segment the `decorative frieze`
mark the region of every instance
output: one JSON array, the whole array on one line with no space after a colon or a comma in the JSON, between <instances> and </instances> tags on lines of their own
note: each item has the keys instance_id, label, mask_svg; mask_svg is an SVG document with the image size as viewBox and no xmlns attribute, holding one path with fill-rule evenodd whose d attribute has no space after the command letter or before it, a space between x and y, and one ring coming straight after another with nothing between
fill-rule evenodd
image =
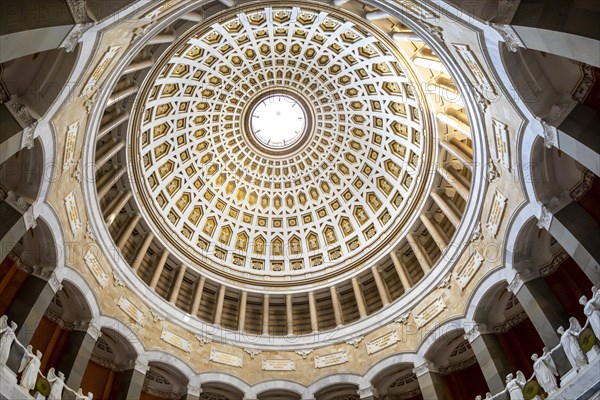
<instances>
[{"instance_id":1,"label":"decorative frieze","mask_svg":"<svg viewBox=\"0 0 600 400\"><path fill-rule=\"evenodd\" d=\"M346 344L350 345L356 348L358 348L358 347L360 343L364 338L364 336L360 336L347 341L346 340Z\"/></svg>"},{"instance_id":2,"label":"decorative frieze","mask_svg":"<svg viewBox=\"0 0 600 400\"><path fill-rule=\"evenodd\" d=\"M143 325L145 320L145 316L143 312L138 308L128 299L123 295L118 299L117 305L131 318L139 325Z\"/></svg>"},{"instance_id":3,"label":"decorative frieze","mask_svg":"<svg viewBox=\"0 0 600 400\"><path fill-rule=\"evenodd\" d=\"M212 343L212 341L210 338L197 334L194 335L194 336L198 341L201 347L202 346Z\"/></svg>"},{"instance_id":4,"label":"decorative frieze","mask_svg":"<svg viewBox=\"0 0 600 400\"><path fill-rule=\"evenodd\" d=\"M84 261L86 265L101 287L105 288L108 283L109 277L103 269L100 264L96 257L92 251L93 250L89 250L84 256Z\"/></svg>"},{"instance_id":5,"label":"decorative frieze","mask_svg":"<svg viewBox=\"0 0 600 400\"><path fill-rule=\"evenodd\" d=\"M262 359L262 370L267 371L296 371L295 360L278 359Z\"/></svg>"},{"instance_id":6,"label":"decorative frieze","mask_svg":"<svg viewBox=\"0 0 600 400\"><path fill-rule=\"evenodd\" d=\"M411 314L411 311L408 311L403 314L397 319L393 322L400 324L404 324L404 325L408 324L408 320Z\"/></svg>"},{"instance_id":7,"label":"decorative frieze","mask_svg":"<svg viewBox=\"0 0 600 400\"><path fill-rule=\"evenodd\" d=\"M395 329L373 340L366 343L367 354L372 354L382 350L391 346L398 342L400 339L397 329Z\"/></svg>"},{"instance_id":8,"label":"decorative frieze","mask_svg":"<svg viewBox=\"0 0 600 400\"><path fill-rule=\"evenodd\" d=\"M337 352L321 356L315 356L315 368L323 368L341 364L345 363L349 361L348 357L348 353L345 349Z\"/></svg>"},{"instance_id":9,"label":"decorative frieze","mask_svg":"<svg viewBox=\"0 0 600 400\"><path fill-rule=\"evenodd\" d=\"M311 354L313 350L309 349L305 349L301 350L298 350L294 352L299 355L304 359L305 359Z\"/></svg>"},{"instance_id":10,"label":"decorative frieze","mask_svg":"<svg viewBox=\"0 0 600 400\"><path fill-rule=\"evenodd\" d=\"M497 29L500 34L505 42L506 45L510 52L518 52L522 48L526 47L522 40L519 36L515 30L512 25L502 24L492 24L493 27Z\"/></svg>"},{"instance_id":11,"label":"decorative frieze","mask_svg":"<svg viewBox=\"0 0 600 400\"><path fill-rule=\"evenodd\" d=\"M97 87L99 81L102 76L107 69L111 62L115 57L121 47L122 46L111 46L106 52L93 71L91 75L88 79L82 91L81 95L87 95L95 91Z\"/></svg>"},{"instance_id":12,"label":"decorative frieze","mask_svg":"<svg viewBox=\"0 0 600 400\"><path fill-rule=\"evenodd\" d=\"M469 259L456 275L455 278L462 290L465 288L482 264L483 264L484 258L476 248L473 253Z\"/></svg>"},{"instance_id":13,"label":"decorative frieze","mask_svg":"<svg viewBox=\"0 0 600 400\"><path fill-rule=\"evenodd\" d=\"M495 96L497 93L490 79L483 69L482 65L477 58L475 54L468 45L462 44L453 44L453 46L457 51L461 59L472 73L480 89L485 97L488 98Z\"/></svg>"},{"instance_id":14,"label":"decorative frieze","mask_svg":"<svg viewBox=\"0 0 600 400\"><path fill-rule=\"evenodd\" d=\"M74 191L72 191L64 199L67 215L72 233L75 236L80 230L84 226L80 218L76 201Z\"/></svg>"},{"instance_id":15,"label":"decorative frieze","mask_svg":"<svg viewBox=\"0 0 600 400\"><path fill-rule=\"evenodd\" d=\"M511 161L510 155L509 138L508 126L505 124L497 120L492 118L492 125L494 134L495 144L496 158L500 164L510 171Z\"/></svg>"},{"instance_id":16,"label":"decorative frieze","mask_svg":"<svg viewBox=\"0 0 600 400\"><path fill-rule=\"evenodd\" d=\"M437 298L422 311L414 316L415 323L419 329L424 326L443 311L446 307L446 304L441 296Z\"/></svg>"},{"instance_id":17,"label":"decorative frieze","mask_svg":"<svg viewBox=\"0 0 600 400\"><path fill-rule=\"evenodd\" d=\"M494 236L498 233L499 228L503 218L507 202L507 197L497 190L496 190L493 198L490 212L486 223L486 227L490 233Z\"/></svg>"},{"instance_id":18,"label":"decorative frieze","mask_svg":"<svg viewBox=\"0 0 600 400\"><path fill-rule=\"evenodd\" d=\"M234 367L237 367L241 368L243 364L243 359L239 356L227 353L222 352L213 348L210 353L209 360L218 363Z\"/></svg>"},{"instance_id":19,"label":"decorative frieze","mask_svg":"<svg viewBox=\"0 0 600 400\"><path fill-rule=\"evenodd\" d=\"M191 353L191 342L188 340L172 332L165 328L162 329L161 336L161 340L178 348L186 352Z\"/></svg>"},{"instance_id":20,"label":"decorative frieze","mask_svg":"<svg viewBox=\"0 0 600 400\"><path fill-rule=\"evenodd\" d=\"M253 359L258 355L262 353L262 351L260 350L248 348L244 348L244 350L248 355L249 353L250 358Z\"/></svg>"},{"instance_id":21,"label":"decorative frieze","mask_svg":"<svg viewBox=\"0 0 600 400\"><path fill-rule=\"evenodd\" d=\"M75 164L75 150L77 139L80 121L78 121L68 126L66 136L65 143L65 147L63 159L63 171Z\"/></svg>"}]
</instances>

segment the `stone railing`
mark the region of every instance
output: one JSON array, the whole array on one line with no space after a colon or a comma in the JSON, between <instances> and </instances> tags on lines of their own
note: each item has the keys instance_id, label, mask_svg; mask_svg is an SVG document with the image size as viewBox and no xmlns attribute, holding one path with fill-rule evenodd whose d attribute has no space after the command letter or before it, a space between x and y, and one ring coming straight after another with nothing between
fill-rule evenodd
<instances>
[{"instance_id":1,"label":"stone railing","mask_svg":"<svg viewBox=\"0 0 600 400\"><path fill-rule=\"evenodd\" d=\"M550 350L544 347L542 357L534 353L531 357L534 373L528 380L521 371L517 371L515 375L509 373L506 378L506 386L503 391L494 395L488 392L485 397L477 396L475 400L497 400L507 398L511 400L538 399L552 397L562 389L568 387L570 382L578 376L587 366L596 362L600 357L600 349L598 345L600 334L600 290L592 286L592 298L588 300L586 296L582 296L579 301L584 308L584 313L587 317L585 325L581 326L578 320L572 316L569 320L569 326L566 330L562 325L556 330L561 336L560 343L554 348ZM562 348L572 368L566 373L561 375L551 355Z\"/></svg>"},{"instance_id":2,"label":"stone railing","mask_svg":"<svg viewBox=\"0 0 600 400\"><path fill-rule=\"evenodd\" d=\"M38 349L34 355L32 345L24 346L16 337L15 331L18 325L14 322L8 323L8 317L5 315L0 318L0 369L4 378L12 376L15 384L17 383L13 372L8 368L7 364L13 344L19 347L24 351L24 355L21 361L17 372L21 374L17 385L25 392L31 395L36 399L43 398L50 400L61 400L63 397L63 391L71 392L73 396L76 400L90 400L94 397L92 393L84 395L80 387L77 392L64 384L65 375L61 372L56 373L54 368L49 369L47 376L43 375L40 370L42 354Z\"/></svg>"}]
</instances>

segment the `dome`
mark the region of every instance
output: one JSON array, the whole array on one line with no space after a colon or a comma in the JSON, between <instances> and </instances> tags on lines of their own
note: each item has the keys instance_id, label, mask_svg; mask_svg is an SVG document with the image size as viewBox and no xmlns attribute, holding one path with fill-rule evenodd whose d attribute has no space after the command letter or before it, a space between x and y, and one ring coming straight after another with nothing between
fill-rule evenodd
<instances>
[{"instance_id":1,"label":"dome","mask_svg":"<svg viewBox=\"0 0 600 400\"><path fill-rule=\"evenodd\" d=\"M229 278L259 285L286 287L322 281L347 272L370 266L398 243L422 206L434 176L428 173L435 158L436 126L432 126L430 110L410 65L391 40L346 12L307 4L295 7L269 6L245 6L207 20L178 39L155 64L138 92L128 139L128 163L137 202L148 223L170 249L188 263ZM299 135L288 146L266 144L255 130L258 118L266 119L272 96L283 96L300 111L303 121ZM294 121L281 121L282 125L271 127L281 130Z\"/></svg>"}]
</instances>

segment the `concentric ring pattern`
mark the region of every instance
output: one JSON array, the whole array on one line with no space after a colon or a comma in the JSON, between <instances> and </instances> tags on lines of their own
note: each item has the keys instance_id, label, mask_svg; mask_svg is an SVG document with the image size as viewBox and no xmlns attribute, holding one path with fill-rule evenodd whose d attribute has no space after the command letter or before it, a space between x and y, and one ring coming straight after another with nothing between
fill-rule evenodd
<instances>
[{"instance_id":1,"label":"concentric ring pattern","mask_svg":"<svg viewBox=\"0 0 600 400\"><path fill-rule=\"evenodd\" d=\"M198 26L172 45L149 74L136 101L137 115L130 126L129 155L139 204L149 217L148 223L166 242L195 265L247 274L269 275L271 279L299 279L318 272L331 272L340 267L356 267L379 255L384 247L401 238L402 231L424 198L435 142L426 105L413 84L412 71L392 42L343 11L303 4L295 7L243 7ZM248 142L248 124L244 116L254 99L282 88L306 103L312 127L293 150L272 155L257 150Z\"/></svg>"}]
</instances>

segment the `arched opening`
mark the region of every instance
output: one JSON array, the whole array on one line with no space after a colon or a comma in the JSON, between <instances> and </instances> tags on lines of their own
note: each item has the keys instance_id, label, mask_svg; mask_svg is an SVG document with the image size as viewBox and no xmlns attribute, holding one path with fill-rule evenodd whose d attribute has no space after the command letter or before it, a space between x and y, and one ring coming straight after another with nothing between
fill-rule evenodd
<instances>
[{"instance_id":1,"label":"arched opening","mask_svg":"<svg viewBox=\"0 0 600 400\"><path fill-rule=\"evenodd\" d=\"M44 161L44 155L40 140L36 139L31 149L24 148L13 155L0 165L0 187L5 191L16 198L21 198L27 204L32 204L37 198L42 180L51 178L53 164L46 165Z\"/></svg>"},{"instance_id":2,"label":"arched opening","mask_svg":"<svg viewBox=\"0 0 600 400\"><path fill-rule=\"evenodd\" d=\"M201 389L200 400L242 400L244 396L243 392L237 388L231 385L225 383L219 382L209 382L201 384Z\"/></svg>"},{"instance_id":3,"label":"arched opening","mask_svg":"<svg viewBox=\"0 0 600 400\"><path fill-rule=\"evenodd\" d=\"M184 399L187 393L187 388L189 381L187 377L177 369L167 364L159 362L150 362L149 369L146 375L143 386L140 400L176 399Z\"/></svg>"},{"instance_id":4,"label":"arched opening","mask_svg":"<svg viewBox=\"0 0 600 400\"><path fill-rule=\"evenodd\" d=\"M358 386L348 383L338 383L326 387L320 390L315 393L315 400L359 400L358 391Z\"/></svg>"},{"instance_id":5,"label":"arched opening","mask_svg":"<svg viewBox=\"0 0 600 400\"><path fill-rule=\"evenodd\" d=\"M286 389L271 389L258 394L258 400L300 400L301 396L297 393Z\"/></svg>"},{"instance_id":6,"label":"arched opening","mask_svg":"<svg viewBox=\"0 0 600 400\"><path fill-rule=\"evenodd\" d=\"M382 371L372 379L372 386L376 388L380 400L390 400L398 398L409 400L424 400L422 395L417 377L413 370L414 366L411 364L397 364Z\"/></svg>"},{"instance_id":7,"label":"arched opening","mask_svg":"<svg viewBox=\"0 0 600 400\"><path fill-rule=\"evenodd\" d=\"M464 337L464 331L460 329L456 329L442 335L430 348L425 355L426 359L433 363L436 371L429 374L439 374L443 388L448 400L460 400L469 398L473 398L478 395L489 391L488 385L482 371L474 352L469 343Z\"/></svg>"},{"instance_id":8,"label":"arched opening","mask_svg":"<svg viewBox=\"0 0 600 400\"><path fill-rule=\"evenodd\" d=\"M92 393L95 398L126 398L130 385L138 383L133 381L135 362L137 354L134 348L127 338L116 330L104 327L101 331L102 335L96 342L89 361L82 378L81 387L84 393Z\"/></svg>"}]
</instances>

